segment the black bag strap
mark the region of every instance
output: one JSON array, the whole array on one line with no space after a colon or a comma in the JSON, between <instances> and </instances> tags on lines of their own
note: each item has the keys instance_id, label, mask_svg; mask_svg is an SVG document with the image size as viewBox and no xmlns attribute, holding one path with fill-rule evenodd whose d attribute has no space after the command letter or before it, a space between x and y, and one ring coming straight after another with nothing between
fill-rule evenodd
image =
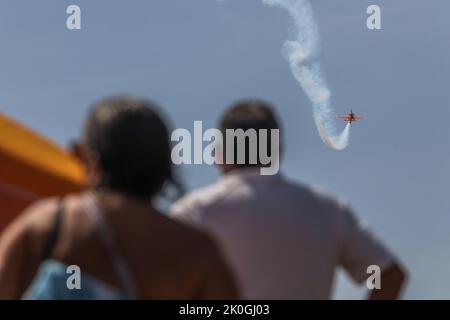
<instances>
[{"instance_id":1,"label":"black bag strap","mask_svg":"<svg viewBox=\"0 0 450 320\"><path fill-rule=\"evenodd\" d=\"M50 233L46 243L44 249L42 257L42 261L45 261L51 258L53 254L60 235L60 229L62 224L63 218L64 206L63 201L62 199L58 200L58 201L56 213Z\"/></svg>"}]
</instances>

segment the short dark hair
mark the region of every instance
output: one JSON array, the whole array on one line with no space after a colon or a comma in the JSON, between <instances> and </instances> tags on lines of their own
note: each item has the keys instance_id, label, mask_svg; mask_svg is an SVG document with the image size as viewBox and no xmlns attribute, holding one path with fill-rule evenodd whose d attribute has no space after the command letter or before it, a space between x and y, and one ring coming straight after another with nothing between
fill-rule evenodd
<instances>
[{"instance_id":1,"label":"short dark hair","mask_svg":"<svg viewBox=\"0 0 450 320\"><path fill-rule=\"evenodd\" d=\"M256 130L258 143L256 150L259 155L259 129L265 129L269 131L275 129L281 130L277 115L275 113L273 106L267 102L256 99L245 99L237 102L230 106L224 113L221 118L219 126L224 138L224 144L226 147L226 130L231 129L235 130L240 129L246 131L250 129ZM256 166L261 166L259 158L256 164L249 163L250 157L249 139L246 139L245 144L245 164L240 164L239 166L247 167ZM271 147L271 136L269 133L267 141L267 151L270 156L272 152ZM237 147L235 142L234 155L234 164L237 164ZM280 150L281 148L281 132L280 134Z\"/></svg>"},{"instance_id":2,"label":"short dark hair","mask_svg":"<svg viewBox=\"0 0 450 320\"><path fill-rule=\"evenodd\" d=\"M87 117L82 134L82 142L98 159L101 172L101 181L97 187L110 189L145 200L153 198L162 188L165 183L170 181L178 185L174 178L168 129L163 119L159 113L159 106L149 101L127 96L116 96L101 101L93 106Z\"/></svg>"}]
</instances>

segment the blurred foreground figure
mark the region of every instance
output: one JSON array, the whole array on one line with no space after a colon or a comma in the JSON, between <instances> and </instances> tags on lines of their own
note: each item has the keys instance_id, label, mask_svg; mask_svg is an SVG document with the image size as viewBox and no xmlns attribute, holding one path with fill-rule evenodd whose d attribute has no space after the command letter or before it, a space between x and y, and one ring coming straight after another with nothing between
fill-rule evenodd
<instances>
[{"instance_id":1,"label":"blurred foreground figure","mask_svg":"<svg viewBox=\"0 0 450 320\"><path fill-rule=\"evenodd\" d=\"M84 193L70 196L63 199L48 199L35 204L19 217L2 235L0 243L0 298L7 299L29 298L34 299L198 299L236 298L236 292L232 278L218 250L211 239L200 232L172 221L156 210L151 202L167 182L174 182L171 163L168 131L155 106L148 102L126 97L118 97L106 100L94 106L87 119L78 150L87 167L90 190Z\"/></svg>"},{"instance_id":2,"label":"blurred foreground figure","mask_svg":"<svg viewBox=\"0 0 450 320\"><path fill-rule=\"evenodd\" d=\"M172 209L173 217L207 230L217 239L227 256L235 273L243 297L247 299L330 299L336 267L343 267L357 283L364 284L371 273L367 273L368 266L376 265L381 269L381 289L371 291L371 299L393 299L398 297L404 280L404 274L391 253L355 217L346 203L318 190L290 182L280 174L269 176L260 175L261 164L250 165L248 161L251 148L246 141L246 163L238 165L222 164L223 176L217 183L194 192L177 202ZM270 106L260 101L242 101L231 107L223 116L220 127L224 137L226 129L269 129L279 129L279 124ZM255 151L262 147L258 141L258 147L253 146ZM271 145L269 139L267 149Z\"/></svg>"}]
</instances>

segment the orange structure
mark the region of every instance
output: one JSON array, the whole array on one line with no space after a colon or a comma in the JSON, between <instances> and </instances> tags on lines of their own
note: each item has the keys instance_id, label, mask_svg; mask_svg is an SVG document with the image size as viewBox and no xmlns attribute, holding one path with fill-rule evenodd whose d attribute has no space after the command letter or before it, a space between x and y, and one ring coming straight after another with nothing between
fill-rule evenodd
<instances>
[{"instance_id":1,"label":"orange structure","mask_svg":"<svg viewBox=\"0 0 450 320\"><path fill-rule=\"evenodd\" d=\"M37 133L0 113L0 232L26 207L34 201L44 197L62 195L81 190L85 183L85 172L80 162L60 147Z\"/></svg>"}]
</instances>

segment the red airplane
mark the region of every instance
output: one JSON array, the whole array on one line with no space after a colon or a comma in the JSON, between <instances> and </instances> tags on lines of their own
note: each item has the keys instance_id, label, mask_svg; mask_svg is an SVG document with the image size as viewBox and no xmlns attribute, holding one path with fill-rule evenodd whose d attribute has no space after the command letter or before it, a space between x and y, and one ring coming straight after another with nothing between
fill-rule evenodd
<instances>
[{"instance_id":1,"label":"red airplane","mask_svg":"<svg viewBox=\"0 0 450 320\"><path fill-rule=\"evenodd\" d=\"M340 116L337 116L337 118L349 123L355 122L359 120L365 119L368 117L363 116L359 116L354 114L352 110L351 110L349 114Z\"/></svg>"}]
</instances>

